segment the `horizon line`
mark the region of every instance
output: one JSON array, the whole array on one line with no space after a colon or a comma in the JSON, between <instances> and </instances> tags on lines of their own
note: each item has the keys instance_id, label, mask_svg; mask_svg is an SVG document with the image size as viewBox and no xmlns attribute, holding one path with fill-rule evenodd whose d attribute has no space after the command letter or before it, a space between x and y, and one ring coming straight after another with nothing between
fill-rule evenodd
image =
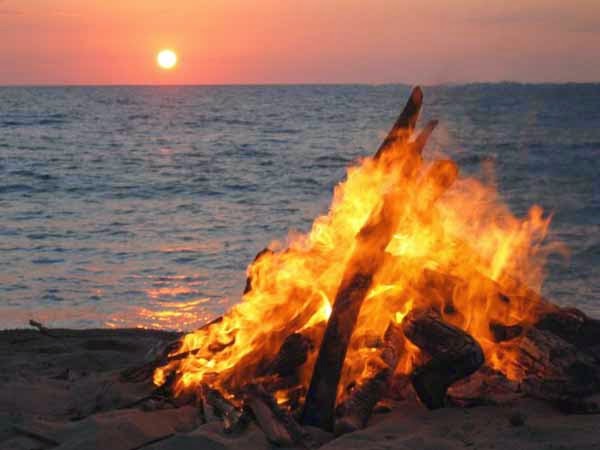
<instances>
[{"instance_id":1,"label":"horizon line","mask_svg":"<svg viewBox=\"0 0 600 450\"><path fill-rule=\"evenodd\" d=\"M503 80L499 81L469 81L463 82L425 83L387 82L378 83L358 82L308 82L290 83L286 82L278 83L69 83L14 83L0 84L0 88L16 88L59 87L63 88L68 87L275 87L279 86L283 87L300 86L368 86L372 87L391 86L404 86L409 87L416 86L420 86L429 88L434 87L453 87L475 85L498 85L505 84L528 85L589 85L600 84L600 80L594 81L528 81Z\"/></svg>"}]
</instances>

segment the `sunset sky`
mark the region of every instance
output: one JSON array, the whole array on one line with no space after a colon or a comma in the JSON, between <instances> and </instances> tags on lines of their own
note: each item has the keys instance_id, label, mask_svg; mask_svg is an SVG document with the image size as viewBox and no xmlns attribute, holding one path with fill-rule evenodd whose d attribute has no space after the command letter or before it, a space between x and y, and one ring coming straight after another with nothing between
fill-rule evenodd
<instances>
[{"instance_id":1,"label":"sunset sky","mask_svg":"<svg viewBox=\"0 0 600 450\"><path fill-rule=\"evenodd\" d=\"M163 84L346 83L383 83L396 82L432 84L454 82L513 80L518 81L600 81L600 0L410 0L210 0L0 0L0 84ZM177 51L180 63L168 72L156 66L156 55L163 47Z\"/></svg>"}]
</instances>

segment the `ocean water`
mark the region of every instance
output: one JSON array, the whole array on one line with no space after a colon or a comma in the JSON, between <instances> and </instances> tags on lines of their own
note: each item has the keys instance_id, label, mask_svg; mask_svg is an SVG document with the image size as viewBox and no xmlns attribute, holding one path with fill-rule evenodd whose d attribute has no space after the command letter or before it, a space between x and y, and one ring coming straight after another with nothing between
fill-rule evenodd
<instances>
[{"instance_id":1,"label":"ocean water","mask_svg":"<svg viewBox=\"0 0 600 450\"><path fill-rule=\"evenodd\" d=\"M188 329L220 313L239 300L244 285L245 268L257 252L273 240L285 240L289 230L307 231L314 217L326 211L334 185L344 178L345 168L358 158L373 152L405 102L410 87L400 85L358 86L108 87L0 87L0 328L25 326L31 317L53 326L88 327L144 326ZM543 292L558 303L575 305L600 316L600 84L562 85L479 84L425 88L424 120L437 117L441 122L426 152L443 151L455 158L465 173L478 171L482 163L493 161L499 192L515 213L522 216L534 202L553 213L552 235L570 247L570 259L552 258Z\"/></svg>"}]
</instances>

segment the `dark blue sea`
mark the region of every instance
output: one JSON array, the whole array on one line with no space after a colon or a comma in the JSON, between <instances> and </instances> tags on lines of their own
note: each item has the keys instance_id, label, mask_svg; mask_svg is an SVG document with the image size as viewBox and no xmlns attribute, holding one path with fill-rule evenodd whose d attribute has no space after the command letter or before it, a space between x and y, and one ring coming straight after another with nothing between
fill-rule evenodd
<instances>
[{"instance_id":1,"label":"dark blue sea","mask_svg":"<svg viewBox=\"0 0 600 450\"><path fill-rule=\"evenodd\" d=\"M284 241L290 230L307 231L313 219L327 209L334 185L344 178L345 168L359 157L373 153L408 97L409 86L320 86L134 87L0 87L0 328L23 327L31 317L53 326L86 327L144 326L188 329L218 314L239 300L244 285L245 269L256 253L273 240ZM464 173L478 173L483 163L493 162L499 192L517 215L524 215L533 203L553 213L551 237L561 239L570 249L570 258L554 257L550 262L543 293L559 303L574 305L600 316L600 84L536 85L504 84L425 87L424 119L438 118L441 122L427 150L440 149L455 158Z\"/></svg>"}]
</instances>

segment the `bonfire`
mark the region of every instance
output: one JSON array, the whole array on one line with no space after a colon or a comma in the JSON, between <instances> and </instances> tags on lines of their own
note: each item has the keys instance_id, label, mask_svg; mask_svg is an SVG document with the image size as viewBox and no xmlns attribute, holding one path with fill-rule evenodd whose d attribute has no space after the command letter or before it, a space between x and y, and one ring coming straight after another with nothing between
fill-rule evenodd
<instances>
[{"instance_id":1,"label":"bonfire","mask_svg":"<svg viewBox=\"0 0 600 450\"><path fill-rule=\"evenodd\" d=\"M367 156L348 169L346 180L336 186L328 213L315 220L308 234L291 236L285 249L275 244L259 253L247 269L247 284L241 301L224 315L169 345L154 361L122 373L127 380L153 379L158 393L197 404L206 420L223 420L225 432L242 432L248 421L255 420L273 444L313 446L307 427L314 426L340 434L366 427L371 414L388 400L413 395L430 410L452 404L462 406L498 401L503 397L527 395L547 400L569 410L580 411L590 407L583 398L600 390L600 324L575 309L558 307L540 295L546 256L556 247L545 241L550 221L539 206L533 206L525 218L516 218L500 199L494 187L472 178L459 176L459 169L452 160L425 160L422 152L437 122L430 122L415 132L424 94L417 86L386 138L373 156Z\"/></svg>"}]
</instances>

